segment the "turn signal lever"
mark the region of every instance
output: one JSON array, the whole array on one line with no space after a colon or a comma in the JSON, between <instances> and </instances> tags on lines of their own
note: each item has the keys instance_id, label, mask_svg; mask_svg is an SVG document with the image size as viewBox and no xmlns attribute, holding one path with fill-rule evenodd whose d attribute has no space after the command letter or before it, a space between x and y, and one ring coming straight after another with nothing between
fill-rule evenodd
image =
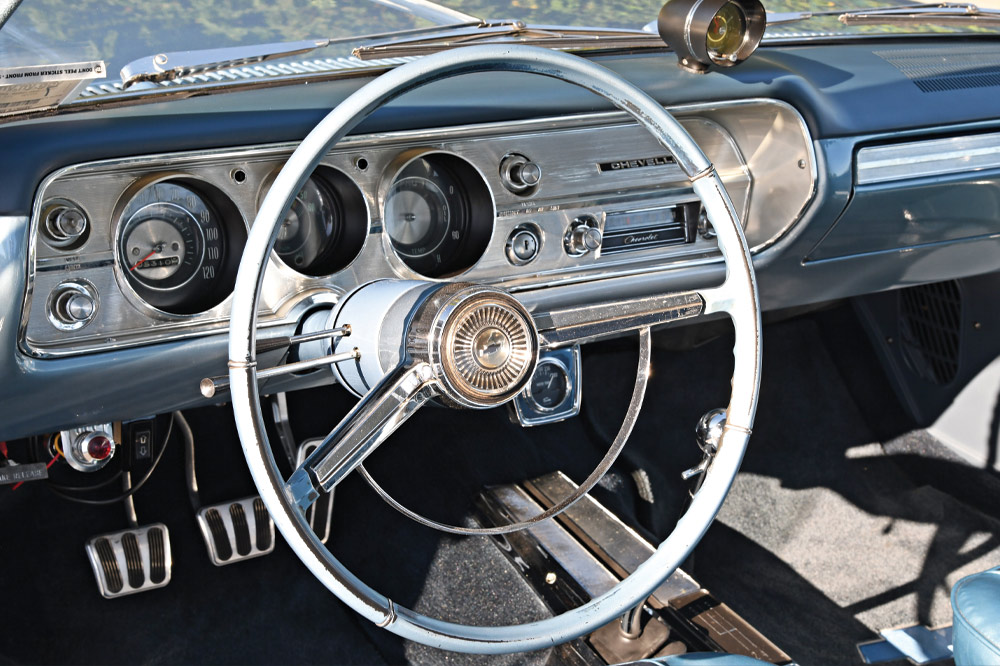
<instances>
[{"instance_id":1,"label":"turn signal lever","mask_svg":"<svg viewBox=\"0 0 1000 666\"><path fill-rule=\"evenodd\" d=\"M686 481L704 473L710 465L718 449L726 422L726 410L719 408L709 411L699 419L695 431L696 441L704 456L701 462L696 466L681 473L682 479Z\"/></svg>"},{"instance_id":2,"label":"turn signal lever","mask_svg":"<svg viewBox=\"0 0 1000 666\"><path fill-rule=\"evenodd\" d=\"M271 368L263 369L257 372L258 379L264 379L280 375L303 371L322 366L347 360L360 358L359 352L356 348L351 351L317 357ZM266 340L258 344L256 348L257 353L304 343L332 338L345 337L351 335L351 329L348 324L340 327L302 334L289 337L277 338L276 341ZM226 375L201 379L199 388L204 397L211 398L220 390L228 388L230 378Z\"/></svg>"}]
</instances>

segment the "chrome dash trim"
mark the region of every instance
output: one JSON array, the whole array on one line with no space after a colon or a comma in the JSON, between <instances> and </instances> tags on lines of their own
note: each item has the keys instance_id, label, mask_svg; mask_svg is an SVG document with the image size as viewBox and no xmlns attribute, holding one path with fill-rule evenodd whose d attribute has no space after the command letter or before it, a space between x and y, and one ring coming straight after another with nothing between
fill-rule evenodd
<instances>
[{"instance_id":1,"label":"chrome dash trim","mask_svg":"<svg viewBox=\"0 0 1000 666\"><path fill-rule=\"evenodd\" d=\"M857 155L857 185L864 185L1000 168L1000 133L968 135L861 148Z\"/></svg>"},{"instance_id":2,"label":"chrome dash trim","mask_svg":"<svg viewBox=\"0 0 1000 666\"><path fill-rule=\"evenodd\" d=\"M290 156L295 144L284 143L130 157L70 165L47 176L38 190L31 220L28 280L29 299L22 309L21 351L36 358L62 357L132 347L167 340L174 341L223 332L229 324L231 297L206 312L193 315L168 315L138 303L109 271L97 286L103 297L108 290L104 313L122 313L127 321L112 326L108 318L67 339L43 327L30 301L45 295L57 279L91 276L94 257L106 262L114 253L108 240L115 200L135 174L179 174L204 181L230 198L241 211L244 225L250 226L269 176ZM276 260L271 262L259 321L263 327L289 326L303 310L319 300L330 304L359 283L384 277L413 277L392 253L385 253L380 218L379 174L394 154L416 147L459 154L491 143L500 148L513 141L529 141L555 133L607 131L615 135L635 122L623 112L604 112L347 137L331 150L321 164L345 172L364 193L369 229L365 248L348 270L330 277L305 277ZM690 126L717 137L719 149L737 158L722 172L743 215L753 253L761 251L780 239L802 216L816 195L816 155L804 118L788 103L757 98L667 107ZM670 191L638 188L624 197L611 191L592 195L572 182L544 200L517 198L491 184L497 214L493 240L483 258L463 275L471 281L500 285L514 293L620 277L640 277L658 272L723 263L714 243L700 238L691 244L569 259L543 238L541 256L525 269L511 269L503 245L510 229L526 221L541 222L543 236L555 234L560 221L583 212L602 215L649 203L679 202L693 199L689 182L677 168L660 168ZM54 257L48 248L36 248L41 202L63 190L95 182L110 183L98 211L102 224L79 257ZM248 174L247 182L236 186L228 176L237 165ZM353 166L354 157L363 153L372 165L365 173ZM597 143L595 150L608 149L608 140ZM753 192L776 191L772 196L753 196ZM105 248L95 247L95 241L107 243Z\"/></svg>"}]
</instances>

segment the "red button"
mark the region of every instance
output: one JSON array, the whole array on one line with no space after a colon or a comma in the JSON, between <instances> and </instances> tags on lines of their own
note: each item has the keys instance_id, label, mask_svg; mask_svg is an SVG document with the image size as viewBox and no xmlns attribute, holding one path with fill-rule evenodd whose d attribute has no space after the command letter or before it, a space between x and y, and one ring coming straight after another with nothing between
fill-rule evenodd
<instances>
[{"instance_id":1,"label":"red button","mask_svg":"<svg viewBox=\"0 0 1000 666\"><path fill-rule=\"evenodd\" d=\"M89 456L95 460L103 460L107 458L111 455L113 447L111 440L104 436L96 436L91 439L87 446Z\"/></svg>"}]
</instances>

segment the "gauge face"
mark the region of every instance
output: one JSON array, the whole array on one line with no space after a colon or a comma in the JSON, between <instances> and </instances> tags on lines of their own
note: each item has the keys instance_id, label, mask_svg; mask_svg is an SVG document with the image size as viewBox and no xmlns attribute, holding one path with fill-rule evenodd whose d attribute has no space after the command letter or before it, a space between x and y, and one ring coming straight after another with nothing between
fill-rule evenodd
<instances>
[{"instance_id":1,"label":"gauge face","mask_svg":"<svg viewBox=\"0 0 1000 666\"><path fill-rule=\"evenodd\" d=\"M154 203L143 207L130 217L122 230L120 253L130 278L154 289L170 289L186 283L196 275L205 262L205 247L204 232L194 212L174 203ZM200 206L194 206L199 214L204 211Z\"/></svg>"},{"instance_id":2,"label":"gauge face","mask_svg":"<svg viewBox=\"0 0 1000 666\"><path fill-rule=\"evenodd\" d=\"M307 272L325 252L330 244L335 244L341 227L338 212L334 207L333 197L322 184L310 177L296 197L280 228L274 247L275 251L284 262L297 270Z\"/></svg>"},{"instance_id":3,"label":"gauge face","mask_svg":"<svg viewBox=\"0 0 1000 666\"><path fill-rule=\"evenodd\" d=\"M392 248L402 261L416 272L429 277L443 277L456 274L472 266L484 252L492 232L493 206L489 191L481 176L471 165L457 156L441 153L431 153L411 161L396 174L385 196L383 207L383 228Z\"/></svg>"},{"instance_id":4,"label":"gauge face","mask_svg":"<svg viewBox=\"0 0 1000 666\"><path fill-rule=\"evenodd\" d=\"M385 207L385 228L396 250L402 255L414 258L426 256L440 248L449 233L451 217L449 203L440 186L430 179L419 176L410 176L397 181L387 195Z\"/></svg>"},{"instance_id":5,"label":"gauge face","mask_svg":"<svg viewBox=\"0 0 1000 666\"><path fill-rule=\"evenodd\" d=\"M359 188L343 173L322 165L307 181L294 200L279 229L273 249L284 264L300 273L315 277L329 276L345 268L361 253L368 231L368 215L364 197Z\"/></svg>"},{"instance_id":6,"label":"gauge face","mask_svg":"<svg viewBox=\"0 0 1000 666\"><path fill-rule=\"evenodd\" d=\"M568 375L565 369L557 362L543 360L539 362L530 382L530 395L540 408L544 410L551 410L560 406L567 398L571 389Z\"/></svg>"},{"instance_id":7,"label":"gauge face","mask_svg":"<svg viewBox=\"0 0 1000 666\"><path fill-rule=\"evenodd\" d=\"M209 308L221 301L232 282L231 259L227 250L227 235L216 207L206 198L190 187L174 182L162 182L143 188L127 203L120 216L116 242L119 268L122 276L140 298L155 308L178 314L185 314Z\"/></svg>"},{"instance_id":8,"label":"gauge face","mask_svg":"<svg viewBox=\"0 0 1000 666\"><path fill-rule=\"evenodd\" d=\"M742 46L747 33L747 19L744 10L735 2L729 1L717 12L710 22L706 37L706 43L709 54L713 59L735 61Z\"/></svg>"}]
</instances>

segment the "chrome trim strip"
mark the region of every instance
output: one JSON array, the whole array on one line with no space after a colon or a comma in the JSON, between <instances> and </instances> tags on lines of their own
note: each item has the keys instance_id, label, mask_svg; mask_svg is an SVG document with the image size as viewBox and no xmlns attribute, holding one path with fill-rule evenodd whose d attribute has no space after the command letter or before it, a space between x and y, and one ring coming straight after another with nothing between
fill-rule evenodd
<instances>
[{"instance_id":1,"label":"chrome trim strip","mask_svg":"<svg viewBox=\"0 0 1000 666\"><path fill-rule=\"evenodd\" d=\"M1000 168L1000 133L961 136L861 148L857 154L857 185L863 185L982 170Z\"/></svg>"}]
</instances>

